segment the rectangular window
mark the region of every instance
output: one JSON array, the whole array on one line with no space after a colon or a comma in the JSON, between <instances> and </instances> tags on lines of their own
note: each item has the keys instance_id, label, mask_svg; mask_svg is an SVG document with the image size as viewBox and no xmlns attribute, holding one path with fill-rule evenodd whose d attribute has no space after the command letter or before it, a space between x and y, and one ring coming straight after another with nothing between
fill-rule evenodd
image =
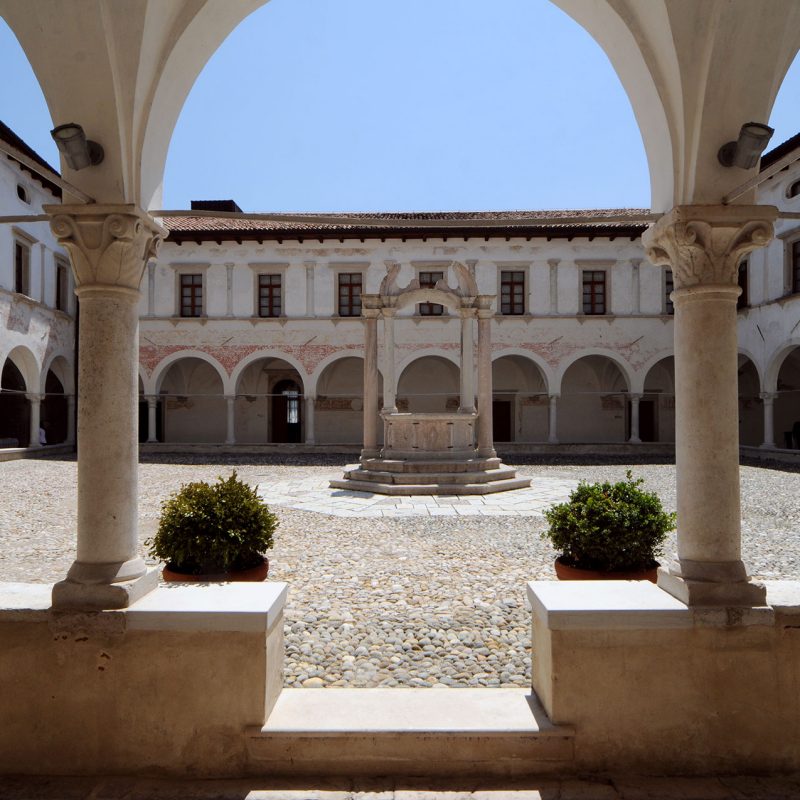
<instances>
[{"instance_id":1,"label":"rectangular window","mask_svg":"<svg viewBox=\"0 0 800 800\"><path fill-rule=\"evenodd\" d=\"M180 317L200 317L203 313L203 274L180 274Z\"/></svg>"},{"instance_id":2,"label":"rectangular window","mask_svg":"<svg viewBox=\"0 0 800 800\"><path fill-rule=\"evenodd\" d=\"M674 277L670 268L665 271L665 287L664 310L667 315L674 315L674 306L671 297L671 295L674 290Z\"/></svg>"},{"instance_id":3,"label":"rectangular window","mask_svg":"<svg viewBox=\"0 0 800 800\"><path fill-rule=\"evenodd\" d=\"M57 310L63 311L67 311L68 297L68 269L67 265L57 259L56 264L55 287L56 291L55 306Z\"/></svg>"},{"instance_id":4,"label":"rectangular window","mask_svg":"<svg viewBox=\"0 0 800 800\"><path fill-rule=\"evenodd\" d=\"M737 300L737 310L747 308L749 304L748 291L748 260L743 258L738 267L738 284L741 290L741 293Z\"/></svg>"},{"instance_id":5,"label":"rectangular window","mask_svg":"<svg viewBox=\"0 0 800 800\"><path fill-rule=\"evenodd\" d=\"M525 313L525 288L524 271L501 271L501 313L505 315L521 315Z\"/></svg>"},{"instance_id":6,"label":"rectangular window","mask_svg":"<svg viewBox=\"0 0 800 800\"><path fill-rule=\"evenodd\" d=\"M791 245L791 281L792 293L800 293L800 239Z\"/></svg>"},{"instance_id":7,"label":"rectangular window","mask_svg":"<svg viewBox=\"0 0 800 800\"><path fill-rule=\"evenodd\" d=\"M361 315L361 307L362 273L358 272L352 273L339 273L338 280L338 315L344 317L357 317Z\"/></svg>"},{"instance_id":8,"label":"rectangular window","mask_svg":"<svg viewBox=\"0 0 800 800\"><path fill-rule=\"evenodd\" d=\"M15 274L14 291L21 294L30 295L30 247L22 242L18 240L14 242L14 254Z\"/></svg>"},{"instance_id":9,"label":"rectangular window","mask_svg":"<svg viewBox=\"0 0 800 800\"><path fill-rule=\"evenodd\" d=\"M258 276L259 298L259 317L280 317L282 312L282 299L281 274L262 274Z\"/></svg>"},{"instance_id":10,"label":"rectangular window","mask_svg":"<svg viewBox=\"0 0 800 800\"><path fill-rule=\"evenodd\" d=\"M589 315L601 315L606 314L606 270L584 270L582 274L583 296L583 313Z\"/></svg>"},{"instance_id":11,"label":"rectangular window","mask_svg":"<svg viewBox=\"0 0 800 800\"><path fill-rule=\"evenodd\" d=\"M435 288L436 283L444 278L444 272L421 271L418 275L420 288ZM440 304L424 302L418 305L419 314L423 316L439 316L444 314L444 307Z\"/></svg>"}]
</instances>

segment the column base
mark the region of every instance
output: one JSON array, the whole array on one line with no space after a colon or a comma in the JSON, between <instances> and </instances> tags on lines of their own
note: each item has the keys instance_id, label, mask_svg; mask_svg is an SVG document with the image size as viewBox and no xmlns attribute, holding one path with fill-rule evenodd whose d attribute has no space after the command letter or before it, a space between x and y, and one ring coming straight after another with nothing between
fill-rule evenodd
<instances>
[{"instance_id":1,"label":"column base","mask_svg":"<svg viewBox=\"0 0 800 800\"><path fill-rule=\"evenodd\" d=\"M642 443L642 440L638 437L633 437L633 436L629 438L628 443L631 444L637 444Z\"/></svg>"},{"instance_id":2,"label":"column base","mask_svg":"<svg viewBox=\"0 0 800 800\"><path fill-rule=\"evenodd\" d=\"M766 587L762 584L749 581L743 562L703 562L683 561L673 563L669 569L662 567L658 570L658 586L688 606L756 607L766 605Z\"/></svg>"},{"instance_id":3,"label":"column base","mask_svg":"<svg viewBox=\"0 0 800 800\"><path fill-rule=\"evenodd\" d=\"M497 454L493 446L488 448L477 448L477 455L481 458L496 458Z\"/></svg>"},{"instance_id":4,"label":"column base","mask_svg":"<svg viewBox=\"0 0 800 800\"><path fill-rule=\"evenodd\" d=\"M161 568L147 568L141 558L137 558L123 564L88 564L75 561L71 568L66 579L54 585L52 593L52 606L57 609L98 610L126 608L157 587ZM134 574L140 563L144 570L138 574ZM132 577L123 578L124 574Z\"/></svg>"},{"instance_id":5,"label":"column base","mask_svg":"<svg viewBox=\"0 0 800 800\"><path fill-rule=\"evenodd\" d=\"M776 449L776 446L774 442L765 442L760 445L759 446L760 449L770 449L768 450Z\"/></svg>"},{"instance_id":6,"label":"column base","mask_svg":"<svg viewBox=\"0 0 800 800\"><path fill-rule=\"evenodd\" d=\"M373 459L381 457L381 449L370 449L364 448L361 450L360 457L362 459Z\"/></svg>"}]
</instances>

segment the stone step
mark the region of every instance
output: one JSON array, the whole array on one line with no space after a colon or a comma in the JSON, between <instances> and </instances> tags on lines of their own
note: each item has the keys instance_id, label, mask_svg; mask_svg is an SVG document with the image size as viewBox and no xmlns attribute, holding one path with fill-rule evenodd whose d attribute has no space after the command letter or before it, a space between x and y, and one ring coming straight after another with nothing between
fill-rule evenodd
<instances>
[{"instance_id":1,"label":"stone step","mask_svg":"<svg viewBox=\"0 0 800 800\"><path fill-rule=\"evenodd\" d=\"M349 480L368 481L389 484L440 484L451 483L462 484L485 483L495 481L512 479L516 477L516 470L509 467L503 466L500 468L481 472L435 473L396 473L384 471L376 471L359 468L345 472L345 478Z\"/></svg>"},{"instance_id":2,"label":"stone step","mask_svg":"<svg viewBox=\"0 0 800 800\"><path fill-rule=\"evenodd\" d=\"M483 495L516 489L529 488L532 480L528 478L518 478L482 483L456 484L452 483L412 484L397 484L381 483L364 480L350 480L345 478L331 480L329 484L331 488L395 496L434 495Z\"/></svg>"},{"instance_id":3,"label":"stone step","mask_svg":"<svg viewBox=\"0 0 800 800\"><path fill-rule=\"evenodd\" d=\"M362 467L369 470L408 473L441 472L476 472L497 469L503 466L500 458L494 458L424 460L420 461L412 460L380 459L363 459L361 463ZM354 469L360 465L347 466L347 469Z\"/></svg>"},{"instance_id":4,"label":"stone step","mask_svg":"<svg viewBox=\"0 0 800 800\"><path fill-rule=\"evenodd\" d=\"M265 726L247 730L248 761L253 774L294 776L415 777L470 775L512 777L516 776L567 773L573 763L573 729L552 724L535 696L525 689L284 689Z\"/></svg>"}]
</instances>

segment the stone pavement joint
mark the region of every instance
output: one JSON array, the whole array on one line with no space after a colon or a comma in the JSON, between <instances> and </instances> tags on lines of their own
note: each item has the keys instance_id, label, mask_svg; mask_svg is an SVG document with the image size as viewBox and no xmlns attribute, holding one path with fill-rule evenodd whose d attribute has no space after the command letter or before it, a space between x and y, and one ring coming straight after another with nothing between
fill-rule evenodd
<instances>
[{"instance_id":1,"label":"stone pavement joint","mask_svg":"<svg viewBox=\"0 0 800 800\"><path fill-rule=\"evenodd\" d=\"M530 488L518 489L490 495L465 497L428 495L388 497L381 494L330 488L328 476L313 476L258 484L259 494L268 504L341 517L380 517L393 518L415 516L543 516L544 511L553 504L565 501L578 483L574 480L542 476L535 477Z\"/></svg>"}]
</instances>

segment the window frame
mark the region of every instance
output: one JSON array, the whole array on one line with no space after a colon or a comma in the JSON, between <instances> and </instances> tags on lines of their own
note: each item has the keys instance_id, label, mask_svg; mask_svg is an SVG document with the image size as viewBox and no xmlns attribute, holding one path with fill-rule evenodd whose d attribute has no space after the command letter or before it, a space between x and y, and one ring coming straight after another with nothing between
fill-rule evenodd
<instances>
[{"instance_id":1,"label":"window frame","mask_svg":"<svg viewBox=\"0 0 800 800\"><path fill-rule=\"evenodd\" d=\"M498 310L501 315L506 316L524 316L527 312L527 287L528 283L527 270L522 267L501 266L499 270L498 284L499 288L498 293ZM515 286L522 285L521 300L521 310L514 310L513 290ZM505 303L503 295L503 287L510 284L509 310L505 310ZM514 281L504 282L504 275L514 275L517 274L521 276L521 282Z\"/></svg>"},{"instance_id":2,"label":"window frame","mask_svg":"<svg viewBox=\"0 0 800 800\"><path fill-rule=\"evenodd\" d=\"M426 288L432 289L441 280L445 280L447 273L445 268L438 269L426 267L417 270L416 276L421 289ZM445 308L442 304L425 301L417 304L416 314L420 316L431 317L445 316ZM423 276L430 276L425 278L423 284ZM441 277L434 278L437 275Z\"/></svg>"},{"instance_id":3,"label":"window frame","mask_svg":"<svg viewBox=\"0 0 800 800\"><path fill-rule=\"evenodd\" d=\"M364 292L366 280L366 269L362 267L350 266L344 266L336 270L335 281L335 316L344 319L361 318L363 306L361 298ZM347 313L342 313L344 307L342 303L342 279L346 276L351 279L354 275L359 277L359 284L349 282L347 285L352 289L348 294L347 303L349 310ZM358 298L358 309L357 313L353 313L355 306L353 299L356 293L352 290L357 285L359 289L357 294Z\"/></svg>"},{"instance_id":4,"label":"window frame","mask_svg":"<svg viewBox=\"0 0 800 800\"><path fill-rule=\"evenodd\" d=\"M674 275L670 267L663 269L664 274L662 284L663 289L662 293L663 301L662 307L664 315L670 316L674 316L674 304L670 297L671 294L674 290Z\"/></svg>"},{"instance_id":5,"label":"window frame","mask_svg":"<svg viewBox=\"0 0 800 800\"><path fill-rule=\"evenodd\" d=\"M581 267L581 304L582 314L586 316L609 316L608 268ZM596 281L593 277L589 286L602 285L602 301L603 311L595 310L595 293L591 289L590 300L590 307L587 311L586 296L587 274L598 275L602 275L602 281Z\"/></svg>"},{"instance_id":6,"label":"window frame","mask_svg":"<svg viewBox=\"0 0 800 800\"><path fill-rule=\"evenodd\" d=\"M285 290L284 272L280 271L258 271L255 277L256 281L256 316L262 319L274 319L284 316L285 296L284 298ZM277 279L277 313L271 313L274 309L273 289L276 287L276 283L270 283L265 286L261 284L264 278ZM268 289L268 313L264 313L264 306L262 302L262 290Z\"/></svg>"},{"instance_id":7,"label":"window frame","mask_svg":"<svg viewBox=\"0 0 800 800\"><path fill-rule=\"evenodd\" d=\"M18 230L14 229L12 237L13 247L13 271L12 276L14 293L27 297L32 298L32 269L31 264L33 249L36 241ZM18 252L26 253L26 262L23 268L22 281L19 280L17 257Z\"/></svg>"},{"instance_id":8,"label":"window frame","mask_svg":"<svg viewBox=\"0 0 800 800\"><path fill-rule=\"evenodd\" d=\"M800 294L800 236L796 236L786 242L786 250L788 273L788 286L789 294Z\"/></svg>"},{"instance_id":9,"label":"window frame","mask_svg":"<svg viewBox=\"0 0 800 800\"><path fill-rule=\"evenodd\" d=\"M70 300L69 299L69 285L70 265L65 258L56 254L54 258L55 270L55 287L54 308L65 313L69 313ZM63 277L63 287L62 284L62 275Z\"/></svg>"}]
</instances>

